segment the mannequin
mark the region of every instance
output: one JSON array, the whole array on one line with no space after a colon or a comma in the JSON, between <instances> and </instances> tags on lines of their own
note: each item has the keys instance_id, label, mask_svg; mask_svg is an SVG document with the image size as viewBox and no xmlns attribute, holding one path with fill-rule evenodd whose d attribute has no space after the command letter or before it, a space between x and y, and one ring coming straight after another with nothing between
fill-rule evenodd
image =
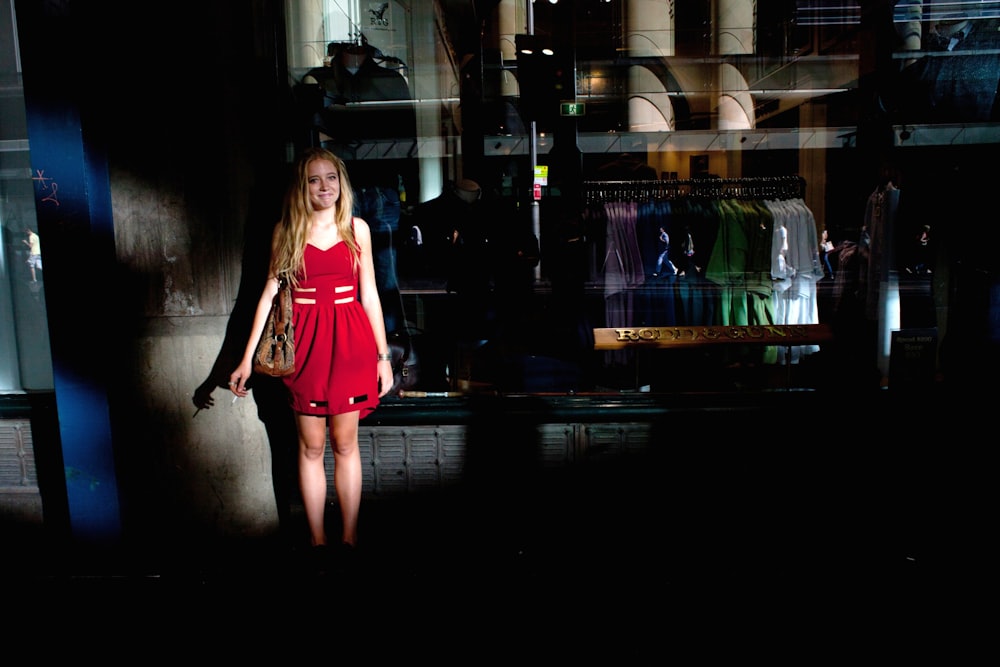
<instances>
[{"instance_id":1,"label":"mannequin","mask_svg":"<svg viewBox=\"0 0 1000 667\"><path fill-rule=\"evenodd\" d=\"M417 206L414 212L414 224L419 227L426 243L427 261L426 268L437 278L445 278L451 292L464 291L458 287L465 282L462 278L469 269L487 270L488 266L479 255L491 231L487 212L481 204L482 190L478 182L469 178L446 183L439 196ZM474 255L475 259L471 261L463 259Z\"/></svg>"},{"instance_id":2,"label":"mannequin","mask_svg":"<svg viewBox=\"0 0 1000 667\"><path fill-rule=\"evenodd\" d=\"M357 46L352 46L347 48L343 52L342 61L344 66L352 75L356 75L365 61L367 60L367 55L363 47Z\"/></svg>"},{"instance_id":3,"label":"mannequin","mask_svg":"<svg viewBox=\"0 0 1000 667\"><path fill-rule=\"evenodd\" d=\"M372 105L377 102L411 100L408 83L399 71L381 66L377 61L375 49L363 39L360 44L331 43L328 47L328 64L311 70L303 77L302 84L319 86L323 97L322 104L323 109L314 120L317 124L316 130L325 136L320 137L320 141L342 141L343 129L338 127L334 132L331 122L339 112L345 111L343 107L356 104L370 110L374 108L378 110L380 119L382 113L399 105ZM403 105L404 113L395 114L395 120L404 122L402 126L394 126L372 135L354 128L349 131L358 136L366 135L366 138L387 137L404 137L413 138L415 134L415 118L406 118L413 115L412 105ZM361 127L369 129L376 124L370 120Z\"/></svg>"},{"instance_id":4,"label":"mannequin","mask_svg":"<svg viewBox=\"0 0 1000 667\"><path fill-rule=\"evenodd\" d=\"M955 18L928 24L921 47L924 51L933 53L919 58L901 70L897 88L897 106L912 123L939 122L981 122L994 121L1000 118L1000 106L997 99L998 82L1000 82L1000 19L979 19Z\"/></svg>"}]
</instances>

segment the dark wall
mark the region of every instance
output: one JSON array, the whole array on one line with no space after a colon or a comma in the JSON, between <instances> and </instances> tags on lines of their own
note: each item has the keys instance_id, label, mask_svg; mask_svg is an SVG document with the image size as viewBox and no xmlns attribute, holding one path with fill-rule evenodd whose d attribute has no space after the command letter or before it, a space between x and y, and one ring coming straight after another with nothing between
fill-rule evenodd
<instances>
[{"instance_id":1,"label":"dark wall","mask_svg":"<svg viewBox=\"0 0 1000 667\"><path fill-rule=\"evenodd\" d=\"M120 252L128 255L139 278L132 283L143 316L227 313L232 306L240 250L249 212L262 210L249 204L254 193L280 191L284 157L285 111L283 3L275 0L244 2L221 0L209 3L151 4L102 3L85 16L89 34L86 72L91 72L93 122L105 128L113 189L124 194L115 200ZM160 254L180 236L185 247L167 255L190 254L182 271L160 264ZM175 229L171 236L156 237L156 229Z\"/></svg>"}]
</instances>

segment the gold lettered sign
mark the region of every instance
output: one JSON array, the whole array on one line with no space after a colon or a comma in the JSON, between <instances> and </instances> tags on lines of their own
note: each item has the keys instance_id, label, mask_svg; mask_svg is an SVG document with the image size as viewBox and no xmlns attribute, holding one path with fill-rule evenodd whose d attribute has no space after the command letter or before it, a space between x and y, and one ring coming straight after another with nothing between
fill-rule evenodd
<instances>
[{"instance_id":1,"label":"gold lettered sign","mask_svg":"<svg viewBox=\"0 0 1000 667\"><path fill-rule=\"evenodd\" d=\"M668 348L723 344L805 345L822 343L834 339L830 325L822 324L805 325L699 326L594 328L595 350L609 350L640 346L647 347Z\"/></svg>"}]
</instances>

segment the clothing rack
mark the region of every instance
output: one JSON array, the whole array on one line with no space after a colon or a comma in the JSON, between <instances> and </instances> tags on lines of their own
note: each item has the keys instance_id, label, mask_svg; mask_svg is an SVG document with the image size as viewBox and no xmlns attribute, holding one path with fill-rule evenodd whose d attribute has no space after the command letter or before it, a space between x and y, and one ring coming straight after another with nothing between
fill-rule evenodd
<instances>
[{"instance_id":1,"label":"clothing rack","mask_svg":"<svg viewBox=\"0 0 1000 667\"><path fill-rule=\"evenodd\" d=\"M740 199L789 199L805 197L805 179L797 175L727 178L708 178L652 180L584 181L584 197L587 203L644 199L676 199L686 197L713 199L735 198Z\"/></svg>"}]
</instances>

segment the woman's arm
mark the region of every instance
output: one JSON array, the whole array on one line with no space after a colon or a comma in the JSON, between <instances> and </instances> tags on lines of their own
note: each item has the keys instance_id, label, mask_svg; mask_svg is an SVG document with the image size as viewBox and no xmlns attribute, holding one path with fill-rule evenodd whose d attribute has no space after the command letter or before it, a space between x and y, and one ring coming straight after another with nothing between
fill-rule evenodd
<instances>
[{"instance_id":1,"label":"woman's arm","mask_svg":"<svg viewBox=\"0 0 1000 667\"><path fill-rule=\"evenodd\" d=\"M250 331L250 335L243 356L239 365L231 374L229 384L231 390L238 396L246 396L247 391L245 386L252 372L252 361L272 306L274 298L278 291L279 283L278 278L273 274L268 277L257 305Z\"/></svg>"}]
</instances>

